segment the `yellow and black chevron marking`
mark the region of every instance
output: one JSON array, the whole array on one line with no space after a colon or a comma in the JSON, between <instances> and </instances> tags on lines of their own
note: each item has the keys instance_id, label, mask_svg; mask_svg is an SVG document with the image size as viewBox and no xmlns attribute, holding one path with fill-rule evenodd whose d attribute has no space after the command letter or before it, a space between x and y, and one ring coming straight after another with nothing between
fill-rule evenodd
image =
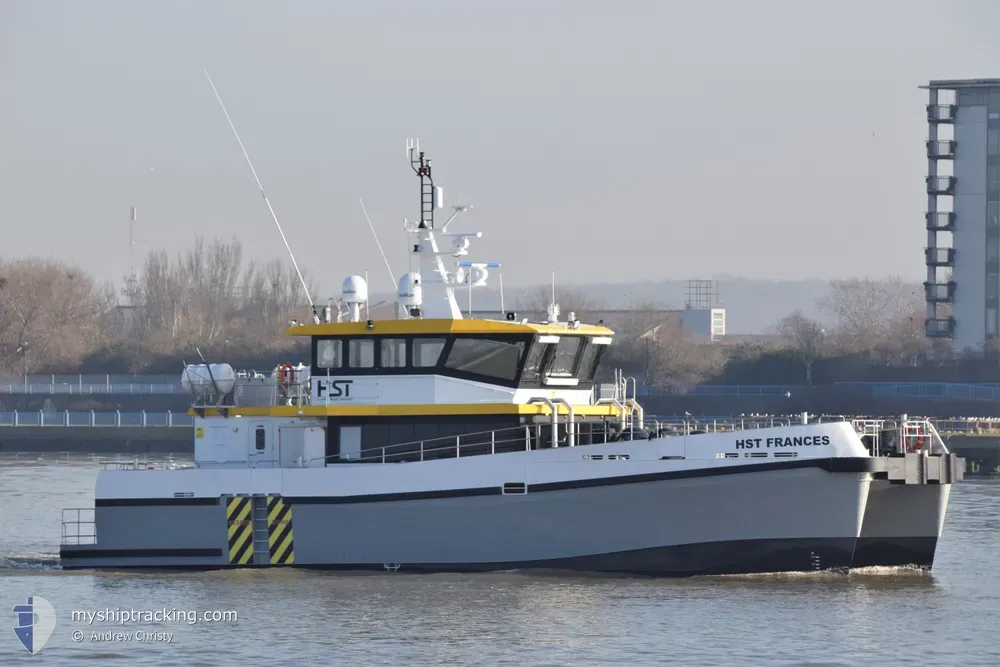
<instances>
[{"instance_id":1,"label":"yellow and black chevron marking","mask_svg":"<svg viewBox=\"0 0 1000 667\"><path fill-rule=\"evenodd\" d=\"M268 513L268 528L270 559L270 565L289 565L294 564L294 552L292 522L292 508L279 497L268 497L267 509Z\"/></svg>"},{"instance_id":2,"label":"yellow and black chevron marking","mask_svg":"<svg viewBox=\"0 0 1000 667\"><path fill-rule=\"evenodd\" d=\"M229 553L229 563L236 565L241 565L251 563L253 556L253 536L251 506L250 498L245 497L234 497L227 500L227 522Z\"/></svg>"}]
</instances>

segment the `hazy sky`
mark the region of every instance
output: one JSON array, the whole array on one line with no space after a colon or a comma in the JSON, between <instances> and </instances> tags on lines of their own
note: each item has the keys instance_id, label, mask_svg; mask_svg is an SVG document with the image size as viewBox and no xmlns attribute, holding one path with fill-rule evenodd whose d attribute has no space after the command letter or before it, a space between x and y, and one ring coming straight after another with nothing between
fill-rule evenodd
<instances>
[{"instance_id":1,"label":"hazy sky","mask_svg":"<svg viewBox=\"0 0 1000 667\"><path fill-rule=\"evenodd\" d=\"M455 1L387 2L277 1L188 2L0 0L0 182L3 256L48 255L78 263L107 280L119 280L129 265L128 210L137 205L144 246L178 251L198 235L241 238L250 257L283 256L281 241L202 70L209 69L241 135L298 259L329 292L349 273L370 272L373 291L389 288L386 272L357 201L363 196L398 277L407 267L401 220L419 217L418 182L405 159L405 137L419 136L449 201L476 205L461 222L485 234L473 247L475 258L505 262L504 284L544 283L554 269L560 282L713 277L721 274L780 279L899 274L916 281L923 277L925 92L916 88L931 78L1000 77L1000 3L921 0L843 1Z\"/></svg>"}]
</instances>

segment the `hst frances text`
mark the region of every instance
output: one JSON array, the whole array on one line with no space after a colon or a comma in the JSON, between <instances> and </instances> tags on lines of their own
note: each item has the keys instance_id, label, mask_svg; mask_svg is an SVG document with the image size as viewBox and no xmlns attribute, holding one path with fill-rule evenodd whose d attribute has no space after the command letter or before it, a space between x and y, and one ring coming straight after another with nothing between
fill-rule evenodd
<instances>
[{"instance_id":1,"label":"hst frances text","mask_svg":"<svg viewBox=\"0 0 1000 667\"><path fill-rule=\"evenodd\" d=\"M752 438L736 440L735 445L736 449L753 449L810 446L821 446L830 444L830 437L826 435L821 436L783 437L759 438Z\"/></svg>"}]
</instances>

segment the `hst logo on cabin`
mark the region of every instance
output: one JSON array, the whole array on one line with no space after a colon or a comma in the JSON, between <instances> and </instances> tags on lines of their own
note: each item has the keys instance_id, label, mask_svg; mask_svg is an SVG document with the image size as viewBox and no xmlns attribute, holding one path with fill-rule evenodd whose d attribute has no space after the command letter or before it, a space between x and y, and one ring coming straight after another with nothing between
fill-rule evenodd
<instances>
[{"instance_id":1,"label":"hst logo on cabin","mask_svg":"<svg viewBox=\"0 0 1000 667\"><path fill-rule=\"evenodd\" d=\"M823 434L823 436L778 437L764 438L752 438L737 440L735 444L736 449L749 449L772 448L790 447L813 446L821 446L830 444L830 437Z\"/></svg>"},{"instance_id":2,"label":"hst logo on cabin","mask_svg":"<svg viewBox=\"0 0 1000 667\"><path fill-rule=\"evenodd\" d=\"M323 380L319 379L316 383L317 400L340 398L347 399L351 398L351 387L354 381L352 380Z\"/></svg>"}]
</instances>

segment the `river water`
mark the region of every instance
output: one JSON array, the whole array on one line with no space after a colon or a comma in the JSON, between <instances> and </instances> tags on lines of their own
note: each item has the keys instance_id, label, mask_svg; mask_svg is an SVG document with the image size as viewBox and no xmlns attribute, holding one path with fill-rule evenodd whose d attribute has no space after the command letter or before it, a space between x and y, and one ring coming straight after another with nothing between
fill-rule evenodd
<instances>
[{"instance_id":1,"label":"river water","mask_svg":"<svg viewBox=\"0 0 1000 667\"><path fill-rule=\"evenodd\" d=\"M638 577L508 573L463 575L351 574L284 569L151 574L63 572L57 566L61 508L91 506L98 465L91 457L21 457L0 459L0 604L9 609L0 636L0 665L154 665L161 666L236 665L613 665L998 665L1000 656L1000 481L972 480L955 486L933 574L903 570L667 580ZM57 625L43 651L33 656L23 649L12 630L17 621L11 609L29 596L41 596L56 608ZM134 622L73 620L73 612L107 611L176 612L160 622L139 618ZM189 619L187 613L236 612L237 621ZM134 633L107 639L93 633Z\"/></svg>"}]
</instances>

